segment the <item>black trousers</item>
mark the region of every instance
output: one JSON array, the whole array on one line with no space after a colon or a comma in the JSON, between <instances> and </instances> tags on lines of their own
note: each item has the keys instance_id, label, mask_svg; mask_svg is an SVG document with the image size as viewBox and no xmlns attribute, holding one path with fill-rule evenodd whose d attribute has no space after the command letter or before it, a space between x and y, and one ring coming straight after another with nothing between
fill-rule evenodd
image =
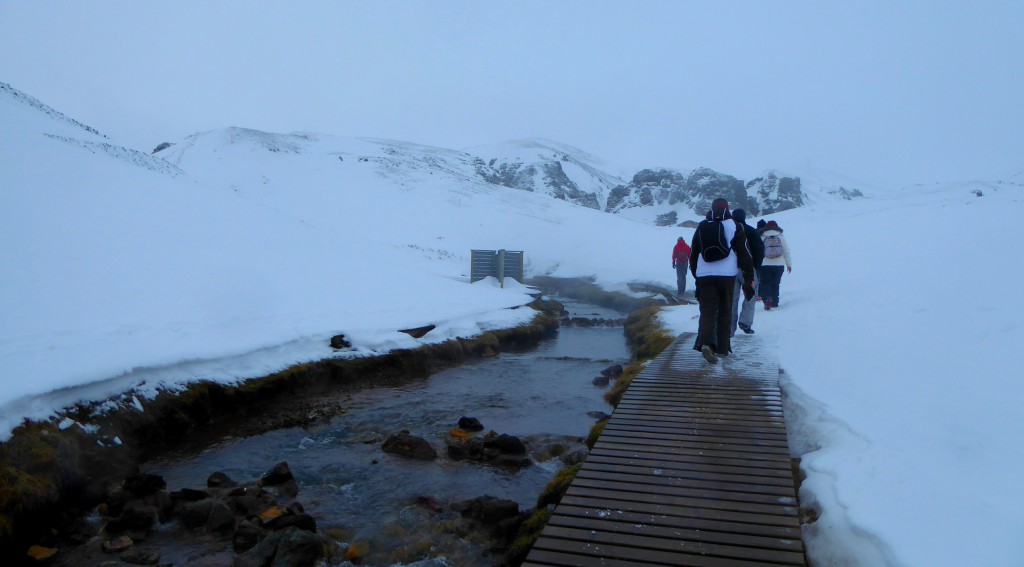
<instances>
[{"instance_id":1,"label":"black trousers","mask_svg":"<svg viewBox=\"0 0 1024 567\"><path fill-rule=\"evenodd\" d=\"M761 297L773 307L779 306L780 286L781 280L785 270L785 266L762 266L761 271L763 277L761 285Z\"/></svg>"},{"instance_id":2,"label":"black trousers","mask_svg":"<svg viewBox=\"0 0 1024 567\"><path fill-rule=\"evenodd\" d=\"M730 336L734 291L736 276L706 276L696 278L696 291L698 298L700 314L697 339L693 349L700 350L704 344L711 346L718 355L727 355L731 350Z\"/></svg>"}]
</instances>

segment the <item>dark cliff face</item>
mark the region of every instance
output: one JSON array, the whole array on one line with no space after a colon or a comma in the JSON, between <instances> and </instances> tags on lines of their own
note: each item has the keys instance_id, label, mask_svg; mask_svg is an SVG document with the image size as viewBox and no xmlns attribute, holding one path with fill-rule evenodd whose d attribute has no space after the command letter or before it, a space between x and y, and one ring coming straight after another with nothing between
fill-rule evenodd
<instances>
[{"instance_id":1,"label":"dark cliff face","mask_svg":"<svg viewBox=\"0 0 1024 567\"><path fill-rule=\"evenodd\" d=\"M799 207L806 203L801 188L800 177L777 177L774 173L770 173L765 176L752 180L746 184L746 193L754 200L760 203L760 211L750 210L754 214L765 215Z\"/></svg>"},{"instance_id":2,"label":"dark cliff face","mask_svg":"<svg viewBox=\"0 0 1024 567\"><path fill-rule=\"evenodd\" d=\"M583 191L565 174L560 161L543 162L538 164L526 164L517 162L497 163L495 159L485 162L481 159L475 159L474 164L477 175L489 183L516 189L534 192L538 188L536 184L541 183L552 197L590 208L600 209L598 199L594 193Z\"/></svg>"},{"instance_id":3,"label":"dark cliff face","mask_svg":"<svg viewBox=\"0 0 1024 567\"><path fill-rule=\"evenodd\" d=\"M707 168L698 168L686 176L678 171L663 169L648 169L638 172L629 184L612 189L608 199L607 212L618 212L628 208L666 204L672 205L681 204L686 208L696 212L709 210L712 199L724 196L734 208L738 206L749 206L743 182L734 177L716 172Z\"/></svg>"},{"instance_id":4,"label":"dark cliff face","mask_svg":"<svg viewBox=\"0 0 1024 567\"><path fill-rule=\"evenodd\" d=\"M751 215L758 216L802 206L805 202L799 178L777 176L773 172L746 183L732 176L706 168L698 168L688 174L666 169L648 169L638 172L629 184L616 187L610 191L606 212L617 213L629 208L659 205L680 205L679 210L687 209L700 216L709 209L714 198L722 197L728 200L731 208L743 208ZM665 213L658 216L656 224L665 226L677 223L678 215Z\"/></svg>"}]
</instances>

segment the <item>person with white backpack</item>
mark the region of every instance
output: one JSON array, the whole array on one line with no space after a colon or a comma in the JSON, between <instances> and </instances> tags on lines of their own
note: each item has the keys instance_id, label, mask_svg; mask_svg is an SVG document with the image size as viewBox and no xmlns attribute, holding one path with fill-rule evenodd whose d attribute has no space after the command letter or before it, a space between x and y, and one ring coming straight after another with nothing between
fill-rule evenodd
<instances>
[{"instance_id":1,"label":"person with white backpack","mask_svg":"<svg viewBox=\"0 0 1024 567\"><path fill-rule=\"evenodd\" d=\"M790 249L780 226L773 220L769 220L765 226L761 234L762 241L764 245L764 258L762 263L760 292L766 311L779 306L780 284L784 270L788 273L792 271L792 265Z\"/></svg>"}]
</instances>

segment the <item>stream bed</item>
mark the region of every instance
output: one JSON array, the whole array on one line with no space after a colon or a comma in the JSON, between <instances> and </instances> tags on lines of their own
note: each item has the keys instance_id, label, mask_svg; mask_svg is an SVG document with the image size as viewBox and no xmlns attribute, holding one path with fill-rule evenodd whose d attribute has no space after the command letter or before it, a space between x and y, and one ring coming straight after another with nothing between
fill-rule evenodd
<instances>
[{"instance_id":1,"label":"stream bed","mask_svg":"<svg viewBox=\"0 0 1024 567\"><path fill-rule=\"evenodd\" d=\"M491 565L486 541L454 528L459 516L449 505L485 495L516 501L522 511L535 506L537 497L558 470L585 454L584 439L601 414L613 411L603 398L606 388L592 383L609 365L626 363L630 355L621 326L561 327L556 336L531 349L478 360L422 378L382 387L364 386L332 394L344 409L343 413L313 427L281 429L249 437L204 440L203 448L184 449L144 464L143 472L162 475L169 489L205 488L208 477L217 470L241 482L257 479L281 461L287 462L300 488L297 500L317 522L318 529L347 546L359 546L361 565L395 565L427 560L430 565ZM444 441L463 415L477 418L487 431L516 436L524 441L533 464L525 467L505 467L449 459ZM382 452L381 445L389 435L404 430L429 441L439 455L434 461L414 460ZM150 540L163 561L181 565L228 552L221 545L195 546ZM603 308L566 302L569 317L621 319L623 314Z\"/></svg>"}]
</instances>

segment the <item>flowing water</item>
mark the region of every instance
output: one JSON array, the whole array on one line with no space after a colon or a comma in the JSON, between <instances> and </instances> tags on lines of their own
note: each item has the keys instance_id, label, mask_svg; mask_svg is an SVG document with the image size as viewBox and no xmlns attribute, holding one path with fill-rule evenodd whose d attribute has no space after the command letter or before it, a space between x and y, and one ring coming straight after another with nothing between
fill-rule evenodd
<instances>
[{"instance_id":1,"label":"flowing water","mask_svg":"<svg viewBox=\"0 0 1024 567\"><path fill-rule=\"evenodd\" d=\"M415 502L425 496L435 503L447 504L486 495L513 500L524 510L533 507L540 492L573 452L586 450L582 442L595 422L594 412L612 412L602 397L606 389L591 383L608 365L627 362L629 353L621 327L565 327L533 349L475 361L394 387L368 387L343 393L345 413L315 427L278 430L251 437L225 439L199 452L173 454L147 464L144 471L164 476L169 489L204 488L208 475L221 470L239 482L254 480L280 461L287 461L301 489L297 499L317 521L319 529L369 549L362 565L388 565L444 556L451 565L489 565L483 541L454 529L459 515L446 506L441 513ZM448 459L444 439L462 416L477 417L487 430L517 436L525 441L535 464L524 468L508 468ZM381 452L384 438L403 429L428 440L439 453L435 461L416 461ZM592 306L566 303L571 316L618 318L623 314Z\"/></svg>"}]
</instances>

